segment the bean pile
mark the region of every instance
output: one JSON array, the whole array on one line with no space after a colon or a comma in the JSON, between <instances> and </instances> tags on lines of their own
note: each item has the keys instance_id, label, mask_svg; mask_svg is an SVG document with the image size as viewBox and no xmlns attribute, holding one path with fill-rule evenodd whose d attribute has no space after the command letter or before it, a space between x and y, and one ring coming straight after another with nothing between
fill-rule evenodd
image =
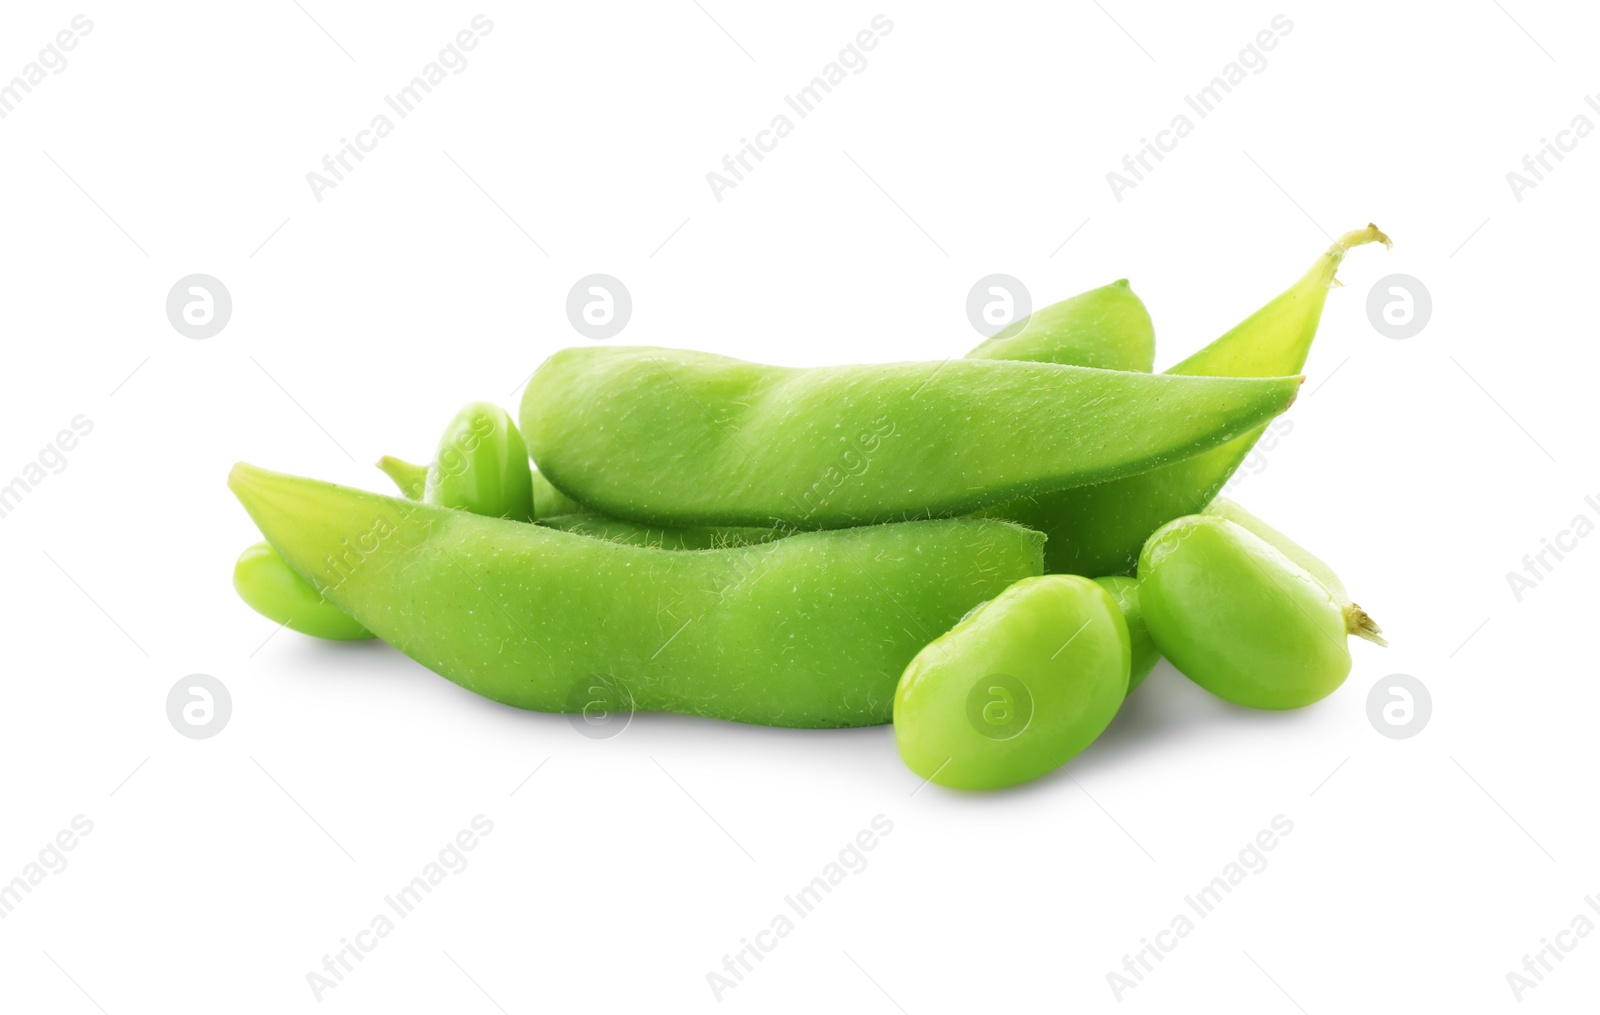
<instances>
[{"instance_id":1,"label":"bean pile","mask_svg":"<svg viewBox=\"0 0 1600 1015\"><path fill-rule=\"evenodd\" d=\"M1042 309L954 361L793 369L674 349L589 346L558 351L528 381L517 420L488 402L466 405L447 426L428 466L382 457L399 498L237 464L228 483L265 538L238 558L233 583L243 601L276 623L321 639L380 638L469 691L525 709L582 714L663 711L783 727L832 728L893 723L902 759L921 778L958 789L1000 788L1050 773L1093 742L1163 655L1198 685L1231 702L1263 710L1304 707L1334 692L1351 669L1348 634L1383 643L1378 628L1324 563L1219 493L1272 419L1292 405L1335 271L1350 247L1389 240L1372 225L1339 238L1294 285L1193 356L1155 375L1153 326L1125 279Z\"/></svg>"}]
</instances>

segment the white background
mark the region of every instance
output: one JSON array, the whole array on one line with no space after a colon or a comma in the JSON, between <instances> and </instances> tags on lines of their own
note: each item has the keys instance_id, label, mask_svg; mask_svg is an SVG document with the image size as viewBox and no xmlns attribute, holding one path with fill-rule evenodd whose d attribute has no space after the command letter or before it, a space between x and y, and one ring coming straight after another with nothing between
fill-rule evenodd
<instances>
[{"instance_id":1,"label":"white background","mask_svg":"<svg viewBox=\"0 0 1600 1015\"><path fill-rule=\"evenodd\" d=\"M94 829L0 924L0 1007L13 1011L578 1010L1201 1010L1271 1012L1572 1010L1600 985L1600 934L1583 939L1519 1004L1506 978L1600 893L1594 801L1596 538L1584 541L1518 603L1505 577L1600 495L1594 457L1594 254L1600 138L1588 137L1518 202L1505 175L1589 107L1597 14L1550 2L1254 4L783 5L763 14L727 1L494 6L285 2L126 4L81 9L94 24L67 61L0 121L0 320L5 352L0 484L21 473L78 413L94 430L0 525L4 650L0 881L16 876L79 813ZM1100 741L1053 778L981 797L926 787L899 763L891 730L780 731L649 715L608 741L478 699L379 644L331 645L280 632L233 596L232 558L257 536L223 483L234 460L385 490L378 454L424 458L457 405L478 397L514 406L520 381L552 350L578 342L563 305L576 278L606 271L630 287L635 313L620 342L690 346L786 364L955 357L977 340L963 306L978 277L1011 273L1043 304L1126 275L1155 317L1161 368L1198 348L1297 278L1333 235L1373 220L1396 242L1353 252L1331 297L1290 432L1233 494L1329 560L1393 639L1388 651L1358 643L1348 684L1314 708L1278 715L1227 707L1162 664ZM894 23L867 61L720 203L705 176L882 12ZM494 27L454 74L319 203L305 178L482 11ZM479 813L494 832L319 1005L306 979ZM1144 182L1115 200L1105 177L1282 13L1293 30ZM1280 813L1294 828L1253 874L1119 1002L1107 978ZM894 831L719 1004L707 978L880 813ZM190 673L214 674L232 692L232 722L209 741L182 738L165 717L168 689ZM1390 673L1414 674L1431 691L1433 719L1414 739L1384 738L1367 720L1367 693ZM216 338L186 339L165 318L167 290L194 271L223 280L235 310ZM1421 279L1435 307L1421 334L1392 341L1368 323L1367 291L1390 272ZM0 31L0 81L23 70L81 8L10 4Z\"/></svg>"}]
</instances>

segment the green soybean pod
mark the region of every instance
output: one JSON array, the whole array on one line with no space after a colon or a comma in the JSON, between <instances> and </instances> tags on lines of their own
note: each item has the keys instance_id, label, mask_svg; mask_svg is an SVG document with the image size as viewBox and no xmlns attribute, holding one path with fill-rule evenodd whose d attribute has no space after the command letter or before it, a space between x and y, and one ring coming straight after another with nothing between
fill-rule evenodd
<instances>
[{"instance_id":1,"label":"green soybean pod","mask_svg":"<svg viewBox=\"0 0 1600 1015\"><path fill-rule=\"evenodd\" d=\"M992 789L1031 780L1065 763L1095 739L1115 715L1127 693L1130 658L1129 634L1121 612L1106 589L1082 577L1052 575L1022 580L978 608L917 654L905 671L895 695L894 717L897 746L907 766L924 779L956 789Z\"/></svg>"},{"instance_id":2,"label":"green soybean pod","mask_svg":"<svg viewBox=\"0 0 1600 1015\"><path fill-rule=\"evenodd\" d=\"M995 359L1042 362L1125 371L1150 372L1154 364L1155 340L1152 322L1143 302L1134 294L1125 278L1050 305L1010 325L966 354L967 359Z\"/></svg>"},{"instance_id":3,"label":"green soybean pod","mask_svg":"<svg viewBox=\"0 0 1600 1015\"><path fill-rule=\"evenodd\" d=\"M1370 620L1358 610L1353 613L1325 585L1275 547L1238 524L1217 516L1193 515L1172 521L1155 532L1142 550L1139 566L1141 604L1151 634L1160 651L1185 675L1218 696L1241 705L1264 709L1298 708L1322 699L1342 685L1352 665L1347 638Z\"/></svg>"},{"instance_id":4,"label":"green soybean pod","mask_svg":"<svg viewBox=\"0 0 1600 1015\"><path fill-rule=\"evenodd\" d=\"M460 409L440 437L433 463L429 468L422 499L426 503L455 508L482 515L525 521L533 521L534 499L528 453L523 438L507 412L489 402L473 402Z\"/></svg>"},{"instance_id":5,"label":"green soybean pod","mask_svg":"<svg viewBox=\"0 0 1600 1015\"><path fill-rule=\"evenodd\" d=\"M478 694L519 707L551 712L580 712L594 704L592 688L611 689L618 710L667 711L785 727L846 727L890 722L896 684L907 663L931 637L1020 578L1040 573L1041 536L1011 523L970 519L943 519L799 534L764 544L716 550L665 552L378 495L238 464L228 484L274 548L321 593L372 632L432 670Z\"/></svg>"},{"instance_id":6,"label":"green soybean pod","mask_svg":"<svg viewBox=\"0 0 1600 1015\"><path fill-rule=\"evenodd\" d=\"M530 479L533 517L538 520L555 516L586 514L582 506L552 486L547 479L535 471L531 471ZM391 479L403 495L412 500L422 500L430 467L411 463L392 456L382 456L376 466ZM457 506L449 503L441 506Z\"/></svg>"},{"instance_id":7,"label":"green soybean pod","mask_svg":"<svg viewBox=\"0 0 1600 1015\"><path fill-rule=\"evenodd\" d=\"M797 369L763 366L709 354L653 348L587 347L559 351L535 371L524 396L520 419L541 472L593 511L657 525L785 525L811 530L966 512L998 500L1111 479L1193 455L1254 429L1290 406L1300 385L1297 377L1254 379L1179 377L1001 360Z\"/></svg>"},{"instance_id":8,"label":"green soybean pod","mask_svg":"<svg viewBox=\"0 0 1600 1015\"><path fill-rule=\"evenodd\" d=\"M262 542L246 548L236 562L233 574L234 587L241 599L264 617L297 632L324 639L339 640L371 639L373 635L322 595L293 569L269 543Z\"/></svg>"},{"instance_id":9,"label":"green soybean pod","mask_svg":"<svg viewBox=\"0 0 1600 1015\"><path fill-rule=\"evenodd\" d=\"M1262 432L1256 428L1202 454L1110 482L1047 493L986 508L983 515L1011 519L1047 534L1046 571L1083 574L1129 574L1134 570L1142 545L1153 531L1174 518L1203 510L1245 459ZM1338 285L1336 271L1350 248L1375 241L1389 245L1389 238L1371 224L1341 236L1295 284L1202 350L1166 371L1167 376L1266 377L1297 373L1303 368L1330 288Z\"/></svg>"},{"instance_id":10,"label":"green soybean pod","mask_svg":"<svg viewBox=\"0 0 1600 1015\"><path fill-rule=\"evenodd\" d=\"M671 550L705 550L759 544L783 537L787 533L782 529L750 527L690 527L660 528L597 514L573 513L540 519L538 524L572 533L632 545Z\"/></svg>"},{"instance_id":11,"label":"green soybean pod","mask_svg":"<svg viewBox=\"0 0 1600 1015\"><path fill-rule=\"evenodd\" d=\"M1136 579L1124 576L1110 576L1093 579L1110 594L1122 612L1130 638L1131 657L1128 690L1129 695L1146 678L1160 660L1161 654L1150 634L1144 619L1139 593L1139 583Z\"/></svg>"}]
</instances>

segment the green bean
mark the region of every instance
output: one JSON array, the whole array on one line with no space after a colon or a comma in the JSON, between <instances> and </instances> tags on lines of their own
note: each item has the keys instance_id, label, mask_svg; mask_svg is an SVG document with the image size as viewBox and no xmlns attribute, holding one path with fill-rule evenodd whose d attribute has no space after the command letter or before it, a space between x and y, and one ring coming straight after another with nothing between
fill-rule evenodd
<instances>
[{"instance_id":1,"label":"green bean","mask_svg":"<svg viewBox=\"0 0 1600 1015\"><path fill-rule=\"evenodd\" d=\"M539 468L560 488L601 513L658 525L789 525L807 530L964 512L1008 498L1117 478L1202 452L1257 427L1288 407L1299 388L1300 378L1234 379L1164 376L999 360L800 369L761 366L710 354L651 348L586 347L558 352L537 369L524 394L521 420Z\"/></svg>"},{"instance_id":2,"label":"green bean","mask_svg":"<svg viewBox=\"0 0 1600 1015\"><path fill-rule=\"evenodd\" d=\"M1130 638L1131 658L1128 690L1129 694L1141 684L1160 660L1161 654L1151 637L1144 619L1139 594L1138 580L1123 576L1107 576L1094 580L1110 594L1122 612Z\"/></svg>"},{"instance_id":3,"label":"green bean","mask_svg":"<svg viewBox=\"0 0 1600 1015\"><path fill-rule=\"evenodd\" d=\"M931 520L797 535L755 546L670 553L373 494L239 464L229 485L269 541L320 592L371 631L426 666L480 695L520 707L553 712L582 711L596 683L613 688L630 707L789 727L841 727L889 722L899 674L928 639L1018 579L1040 573L1041 536L1010 523L969 519Z\"/></svg>"},{"instance_id":4,"label":"green bean","mask_svg":"<svg viewBox=\"0 0 1600 1015\"><path fill-rule=\"evenodd\" d=\"M941 785L965 789L997 788L1033 779L1065 763L1095 739L1115 715L1127 693L1130 664L1130 638L1121 612L1106 589L1082 577L1052 575L1021 580L965 617L948 632L925 647L908 666L896 692L894 712L896 739L902 758L915 774Z\"/></svg>"},{"instance_id":5,"label":"green bean","mask_svg":"<svg viewBox=\"0 0 1600 1015\"><path fill-rule=\"evenodd\" d=\"M373 635L322 595L293 569L269 543L261 542L247 548L236 561L233 576L234 587L241 599L264 617L297 632L320 638L335 640L371 639Z\"/></svg>"},{"instance_id":6,"label":"green bean","mask_svg":"<svg viewBox=\"0 0 1600 1015\"><path fill-rule=\"evenodd\" d=\"M1242 526L1215 515L1192 515L1172 521L1154 533L1140 554L1140 599L1151 635L1159 649L1181 672L1212 693L1238 704L1265 709L1297 708L1320 700L1341 685L1352 667L1347 635L1378 630L1366 614L1343 600L1280 550Z\"/></svg>"}]
</instances>

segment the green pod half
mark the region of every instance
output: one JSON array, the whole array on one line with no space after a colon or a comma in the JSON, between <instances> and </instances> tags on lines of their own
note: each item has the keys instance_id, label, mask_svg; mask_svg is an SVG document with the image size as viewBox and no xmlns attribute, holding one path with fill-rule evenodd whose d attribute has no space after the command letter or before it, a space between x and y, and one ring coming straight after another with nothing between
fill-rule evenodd
<instances>
[{"instance_id":1,"label":"green pod half","mask_svg":"<svg viewBox=\"0 0 1600 1015\"><path fill-rule=\"evenodd\" d=\"M1037 311L1001 331L966 354L966 359L997 359L1037 362L1149 373L1154 367L1155 337L1149 312L1125 279L1068 298Z\"/></svg>"},{"instance_id":2,"label":"green pod half","mask_svg":"<svg viewBox=\"0 0 1600 1015\"><path fill-rule=\"evenodd\" d=\"M1161 655L1152 638L1144 619L1139 590L1139 583L1136 579L1124 576L1111 576L1093 579L1110 594L1122 612L1129 634L1131 654L1128 694L1138 687L1160 661Z\"/></svg>"},{"instance_id":3,"label":"green pod half","mask_svg":"<svg viewBox=\"0 0 1600 1015\"><path fill-rule=\"evenodd\" d=\"M1129 634L1121 612L1106 589L1082 577L1052 575L1022 580L978 608L916 655L899 683L894 710L896 739L902 759L913 772L940 785L964 789L992 789L1031 780L1067 762L1096 738L1115 715L1127 693L1130 658Z\"/></svg>"},{"instance_id":4,"label":"green pod half","mask_svg":"<svg viewBox=\"0 0 1600 1015\"><path fill-rule=\"evenodd\" d=\"M1301 708L1325 697L1341 685L1352 668L1347 636L1354 630L1342 602L1321 582L1273 546L1241 526L1220 517L1193 514L1159 528L1144 547L1139 561L1140 596L1146 622L1158 649L1185 675L1221 698L1255 709Z\"/></svg>"},{"instance_id":5,"label":"green pod half","mask_svg":"<svg viewBox=\"0 0 1600 1015\"><path fill-rule=\"evenodd\" d=\"M467 511L476 514L522 521L533 521L534 503L529 457L523 438L507 412L490 402L471 402L454 417L441 436L428 473L422 500L428 503Z\"/></svg>"},{"instance_id":6,"label":"green pod half","mask_svg":"<svg viewBox=\"0 0 1600 1015\"><path fill-rule=\"evenodd\" d=\"M1255 428L1203 453L1111 482L1056 491L987 508L983 515L1010 519L1047 533L1046 566L1049 572L1084 574L1129 574L1134 570L1141 547L1152 532L1171 519L1203 510L1248 455L1263 430ZM1345 234L1332 245L1295 284L1211 344L1167 371L1168 376L1267 377L1298 373L1303 367L1317 330L1329 287L1337 286L1335 272L1350 248L1372 242L1390 242L1374 225Z\"/></svg>"},{"instance_id":7,"label":"green pod half","mask_svg":"<svg viewBox=\"0 0 1600 1015\"><path fill-rule=\"evenodd\" d=\"M594 511L658 525L785 525L811 530L965 512L1000 500L1116 478L1200 453L1258 427L1290 406L1299 388L1300 378L1246 379L1163 376L1001 360L794 369L759 365L710 354L655 348L587 347L560 350L535 371L524 396L520 419L541 472Z\"/></svg>"},{"instance_id":8,"label":"green pod half","mask_svg":"<svg viewBox=\"0 0 1600 1015\"><path fill-rule=\"evenodd\" d=\"M246 548L235 563L232 583L241 599L264 617L297 632L315 637L334 640L356 640L373 638L373 634L324 597L308 582L297 573L269 543L262 542Z\"/></svg>"},{"instance_id":9,"label":"green pod half","mask_svg":"<svg viewBox=\"0 0 1600 1015\"><path fill-rule=\"evenodd\" d=\"M674 712L785 727L846 727L890 722L896 683L906 665L928 639L1018 579L1040 573L1041 536L1007 522L966 519L931 520L797 535L756 546L669 553L374 494L239 464L229 478L230 487L274 547L323 594L368 629L437 673L483 696L515 706L551 712L580 712L593 705L593 687L612 688L625 708Z\"/></svg>"}]
</instances>

